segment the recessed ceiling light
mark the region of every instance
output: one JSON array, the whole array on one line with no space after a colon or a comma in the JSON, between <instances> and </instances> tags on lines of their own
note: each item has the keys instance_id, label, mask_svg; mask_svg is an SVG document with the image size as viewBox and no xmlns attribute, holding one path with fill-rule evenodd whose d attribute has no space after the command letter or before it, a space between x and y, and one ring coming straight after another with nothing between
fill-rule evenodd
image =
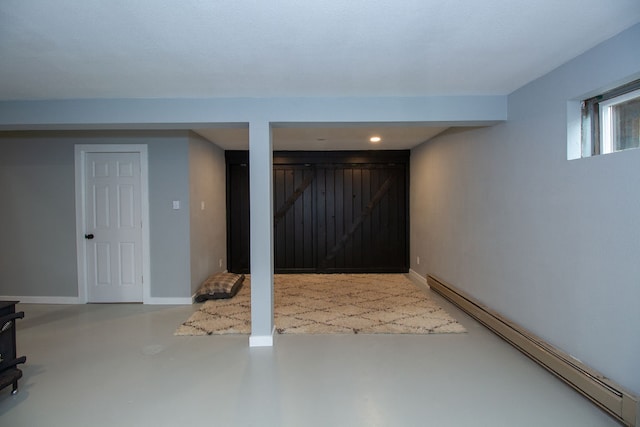
<instances>
[{"instance_id":1,"label":"recessed ceiling light","mask_svg":"<svg viewBox=\"0 0 640 427\"><path fill-rule=\"evenodd\" d=\"M377 136L374 136L370 138L370 142L375 143L377 143L381 141L381 137Z\"/></svg>"}]
</instances>

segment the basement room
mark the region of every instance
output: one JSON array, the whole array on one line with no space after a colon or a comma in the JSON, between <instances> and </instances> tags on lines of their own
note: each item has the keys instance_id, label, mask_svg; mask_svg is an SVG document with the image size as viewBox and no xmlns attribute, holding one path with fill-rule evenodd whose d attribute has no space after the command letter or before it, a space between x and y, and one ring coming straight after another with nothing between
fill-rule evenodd
<instances>
[{"instance_id":1,"label":"basement room","mask_svg":"<svg viewBox=\"0 0 640 427\"><path fill-rule=\"evenodd\" d=\"M640 203L640 3L636 1L443 2L435 0L324 2L124 2L23 0L0 2L0 332L0 424L23 426L171 426L175 425L276 426L640 426L640 309Z\"/></svg>"}]
</instances>

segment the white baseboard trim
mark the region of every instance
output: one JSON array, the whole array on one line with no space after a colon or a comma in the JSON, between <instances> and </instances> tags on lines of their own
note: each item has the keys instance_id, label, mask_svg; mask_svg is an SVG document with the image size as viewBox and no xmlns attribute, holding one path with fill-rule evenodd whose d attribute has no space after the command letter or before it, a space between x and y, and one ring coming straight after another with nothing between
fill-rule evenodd
<instances>
[{"instance_id":1,"label":"white baseboard trim","mask_svg":"<svg viewBox=\"0 0 640 427\"><path fill-rule=\"evenodd\" d=\"M193 301L191 297L150 297L144 301L144 304L155 305L192 305Z\"/></svg>"},{"instance_id":2,"label":"white baseboard trim","mask_svg":"<svg viewBox=\"0 0 640 427\"><path fill-rule=\"evenodd\" d=\"M272 330L271 335L250 335L249 340L249 347L273 347L275 331L275 325Z\"/></svg>"},{"instance_id":3,"label":"white baseboard trim","mask_svg":"<svg viewBox=\"0 0 640 427\"><path fill-rule=\"evenodd\" d=\"M414 270L410 269L408 275L409 273L410 278L415 281L423 288L427 290L430 289L430 288L427 282L426 276L422 276Z\"/></svg>"},{"instance_id":4,"label":"white baseboard trim","mask_svg":"<svg viewBox=\"0 0 640 427\"><path fill-rule=\"evenodd\" d=\"M80 301L79 297L68 297L46 296L10 296L0 295L0 300L7 301L19 301L20 303L31 304L83 304L84 302ZM188 297L187 298L159 297L151 297L144 301L145 304L156 305L190 305L193 303L192 298Z\"/></svg>"},{"instance_id":5,"label":"white baseboard trim","mask_svg":"<svg viewBox=\"0 0 640 427\"><path fill-rule=\"evenodd\" d=\"M0 300L9 301L19 301L20 303L33 304L79 304L80 302L78 297L68 297L46 296L0 296Z\"/></svg>"}]
</instances>

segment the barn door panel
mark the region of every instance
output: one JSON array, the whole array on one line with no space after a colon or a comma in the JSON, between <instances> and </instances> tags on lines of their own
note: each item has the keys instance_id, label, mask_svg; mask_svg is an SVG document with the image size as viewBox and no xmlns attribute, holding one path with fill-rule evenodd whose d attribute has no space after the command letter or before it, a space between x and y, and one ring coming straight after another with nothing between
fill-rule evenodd
<instances>
[{"instance_id":1,"label":"barn door panel","mask_svg":"<svg viewBox=\"0 0 640 427\"><path fill-rule=\"evenodd\" d=\"M275 268L279 271L315 271L315 234L314 211L315 207L313 185L315 177L315 168L311 166L285 165L274 165L274 244Z\"/></svg>"},{"instance_id":2,"label":"barn door panel","mask_svg":"<svg viewBox=\"0 0 640 427\"><path fill-rule=\"evenodd\" d=\"M227 246L227 269L232 272L239 273L248 273L250 268L250 220L249 213L249 168L247 163L234 164L228 163L227 168L227 225L228 229Z\"/></svg>"},{"instance_id":3,"label":"barn door panel","mask_svg":"<svg viewBox=\"0 0 640 427\"><path fill-rule=\"evenodd\" d=\"M323 271L400 271L406 268L406 208L404 167L383 167L367 165L357 166L349 166L326 168L318 186L318 195L321 199L317 205L325 211L319 215L318 238L320 243L318 253L318 270Z\"/></svg>"}]
</instances>

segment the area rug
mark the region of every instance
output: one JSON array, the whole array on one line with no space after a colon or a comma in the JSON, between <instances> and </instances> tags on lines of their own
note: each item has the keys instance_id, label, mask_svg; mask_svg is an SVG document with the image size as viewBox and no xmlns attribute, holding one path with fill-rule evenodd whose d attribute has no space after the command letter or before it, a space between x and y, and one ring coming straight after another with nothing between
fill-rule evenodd
<instances>
[{"instance_id":1,"label":"area rug","mask_svg":"<svg viewBox=\"0 0 640 427\"><path fill-rule=\"evenodd\" d=\"M465 329L422 290L403 274L279 274L274 276L274 316L276 331L280 334L418 334L463 333ZM250 277L248 274L242 288L234 298L226 300L209 300L175 331L175 335L250 334L251 329L250 312Z\"/></svg>"}]
</instances>

